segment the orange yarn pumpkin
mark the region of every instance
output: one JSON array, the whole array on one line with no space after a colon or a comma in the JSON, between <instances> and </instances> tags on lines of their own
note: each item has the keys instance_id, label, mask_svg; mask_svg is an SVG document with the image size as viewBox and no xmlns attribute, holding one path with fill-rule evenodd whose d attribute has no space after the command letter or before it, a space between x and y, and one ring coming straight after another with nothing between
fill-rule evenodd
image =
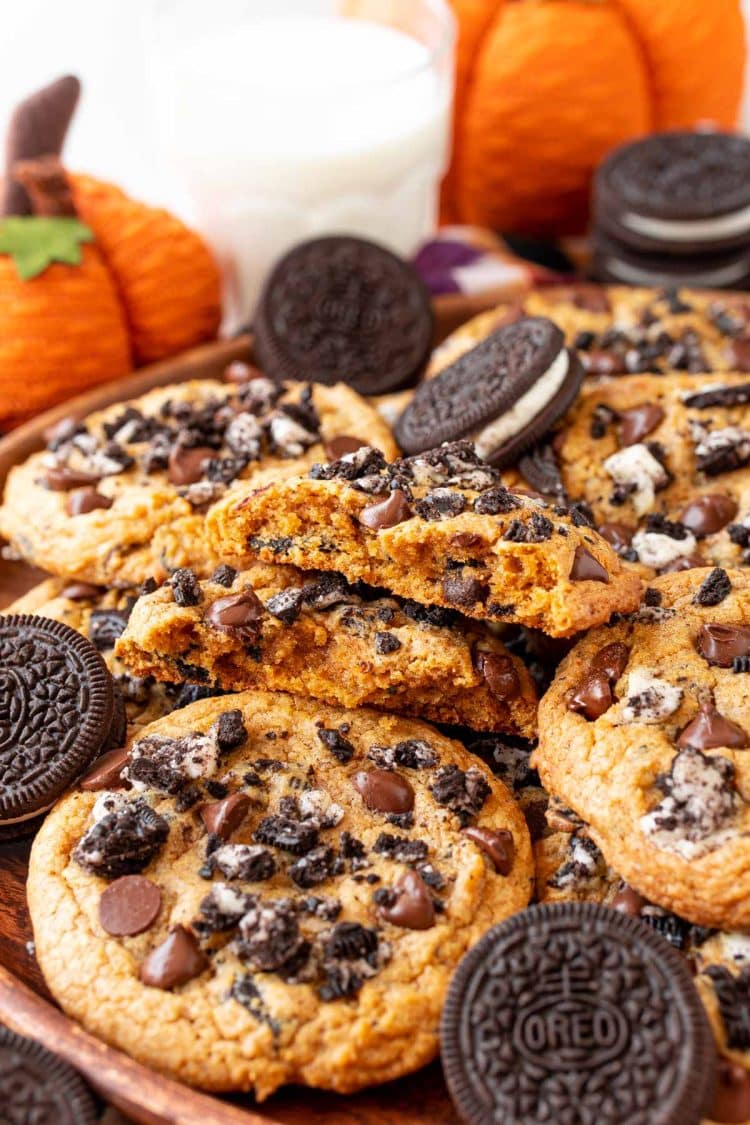
<instances>
[{"instance_id":1,"label":"orange yarn pumpkin","mask_svg":"<svg viewBox=\"0 0 750 1125\"><path fill-rule=\"evenodd\" d=\"M0 422L4 428L15 425L36 413L94 385L126 374L131 368L131 351L125 318L112 278L95 245L86 245L80 265L52 264L37 277L22 282L11 258L0 255Z\"/></svg>"},{"instance_id":2,"label":"orange yarn pumpkin","mask_svg":"<svg viewBox=\"0 0 750 1125\"><path fill-rule=\"evenodd\" d=\"M81 219L93 230L97 244L113 276L129 325L135 364L154 362L215 336L221 319L220 276L214 259L200 236L166 210L153 208L132 200L114 185L101 182L87 176L73 175L71 179L76 209Z\"/></svg>"},{"instance_id":3,"label":"orange yarn pumpkin","mask_svg":"<svg viewBox=\"0 0 750 1125\"><path fill-rule=\"evenodd\" d=\"M691 127L706 120L729 129L735 124L742 87L746 36L739 0L534 0L450 0L459 22L453 161L443 189L443 219L448 222L465 222L544 236L577 233L585 229L591 175L602 157L617 144L650 131Z\"/></svg>"}]
</instances>

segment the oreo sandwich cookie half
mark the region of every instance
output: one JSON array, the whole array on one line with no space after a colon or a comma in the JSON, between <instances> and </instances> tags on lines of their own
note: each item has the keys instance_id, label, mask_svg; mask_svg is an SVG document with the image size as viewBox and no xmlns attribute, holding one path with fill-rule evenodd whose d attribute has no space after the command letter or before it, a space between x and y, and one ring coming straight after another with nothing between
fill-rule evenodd
<instances>
[{"instance_id":1,"label":"oreo sandwich cookie half","mask_svg":"<svg viewBox=\"0 0 750 1125\"><path fill-rule=\"evenodd\" d=\"M305 242L294 248L275 265L261 293L254 324L256 355L265 373L276 380L315 381L330 385L343 381L365 396L396 390L414 381L427 359L432 342L433 320L428 290L412 267L378 244L348 236L331 236Z\"/></svg>"},{"instance_id":2,"label":"oreo sandwich cookie half","mask_svg":"<svg viewBox=\"0 0 750 1125\"><path fill-rule=\"evenodd\" d=\"M437 375L421 384L394 427L394 435L406 454L416 454L451 440L471 439L482 459L499 466L510 463L539 440L564 413L578 393L584 374L576 354L565 346L564 334L550 319L527 317L497 329Z\"/></svg>"},{"instance_id":3,"label":"oreo sandwich cookie half","mask_svg":"<svg viewBox=\"0 0 750 1125\"><path fill-rule=\"evenodd\" d=\"M94 1125L99 1119L95 1100L78 1074L61 1060L34 1041L15 1034L4 1027L0 1027L0 1119L13 1125L25 1123L36 1125Z\"/></svg>"},{"instance_id":4,"label":"oreo sandwich cookie half","mask_svg":"<svg viewBox=\"0 0 750 1125\"><path fill-rule=\"evenodd\" d=\"M88 768L100 752L108 750L125 736L124 712L105 662L90 641L67 625L40 616L10 615L0 618L0 841L22 833Z\"/></svg>"},{"instance_id":5,"label":"oreo sandwich cookie half","mask_svg":"<svg viewBox=\"0 0 750 1125\"><path fill-rule=\"evenodd\" d=\"M628 246L638 250L691 256L745 246L750 242L750 139L736 134L705 132L673 132L654 135L617 148L598 168L594 186L594 217L597 226Z\"/></svg>"},{"instance_id":6,"label":"oreo sandwich cookie half","mask_svg":"<svg viewBox=\"0 0 750 1125\"><path fill-rule=\"evenodd\" d=\"M640 253L597 230L594 235L592 264L594 276L602 282L650 287L735 288L745 286L750 279L750 237L746 246L717 253L704 253L690 257L665 253Z\"/></svg>"},{"instance_id":7,"label":"oreo sandwich cookie half","mask_svg":"<svg viewBox=\"0 0 750 1125\"><path fill-rule=\"evenodd\" d=\"M645 923L606 907L588 903L556 903L526 910L489 931L461 961L451 983L441 1022L441 1054L447 1082L460 1116L472 1125L537 1125L553 1122L618 1125L698 1125L714 1090L716 1055L711 1029L686 964L673 947Z\"/></svg>"}]
</instances>

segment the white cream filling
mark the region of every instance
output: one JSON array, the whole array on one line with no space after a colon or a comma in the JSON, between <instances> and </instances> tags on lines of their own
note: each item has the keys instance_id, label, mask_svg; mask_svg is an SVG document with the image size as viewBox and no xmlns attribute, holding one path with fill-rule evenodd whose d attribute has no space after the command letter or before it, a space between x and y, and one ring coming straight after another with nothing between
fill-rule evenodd
<instances>
[{"instance_id":1,"label":"white cream filling","mask_svg":"<svg viewBox=\"0 0 750 1125\"><path fill-rule=\"evenodd\" d=\"M621 281L635 285L650 285L670 283L677 280L677 276L667 270L651 269L635 266L616 258L610 256L605 258L604 264L606 271ZM745 276L748 270L748 263L744 261L711 270L697 270L689 272L690 284L706 287L718 287L730 284L739 280Z\"/></svg>"},{"instance_id":2,"label":"white cream filling","mask_svg":"<svg viewBox=\"0 0 750 1125\"><path fill-rule=\"evenodd\" d=\"M750 206L709 219L677 220L668 220L649 217L626 211L622 218L622 225L635 232L654 239L677 242L710 240L737 235L750 230Z\"/></svg>"},{"instance_id":3,"label":"white cream filling","mask_svg":"<svg viewBox=\"0 0 750 1125\"><path fill-rule=\"evenodd\" d=\"M676 539L660 533L641 530L634 535L631 544L632 548L637 552L640 562L647 566L658 569L668 565L678 559L692 554L697 548L696 538L689 531L684 539Z\"/></svg>"},{"instance_id":4,"label":"white cream filling","mask_svg":"<svg viewBox=\"0 0 750 1125\"><path fill-rule=\"evenodd\" d=\"M636 514L640 516L649 511L654 503L656 488L665 485L668 479L664 468L653 455L644 443L637 443L611 454L603 463L603 467L616 483L628 488L633 488L629 498Z\"/></svg>"},{"instance_id":5,"label":"white cream filling","mask_svg":"<svg viewBox=\"0 0 750 1125\"><path fill-rule=\"evenodd\" d=\"M569 354L564 347L547 370L541 375L527 392L521 396L511 409L485 427L473 438L478 455L484 459L490 458L509 438L513 437L527 426L529 422L545 408L561 388L569 369Z\"/></svg>"}]
</instances>

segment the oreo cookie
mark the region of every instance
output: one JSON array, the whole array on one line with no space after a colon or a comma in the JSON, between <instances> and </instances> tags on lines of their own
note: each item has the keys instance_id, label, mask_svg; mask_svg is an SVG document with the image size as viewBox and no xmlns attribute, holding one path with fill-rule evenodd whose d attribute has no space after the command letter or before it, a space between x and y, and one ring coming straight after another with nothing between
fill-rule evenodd
<instances>
[{"instance_id":1,"label":"oreo cookie","mask_svg":"<svg viewBox=\"0 0 750 1125\"><path fill-rule=\"evenodd\" d=\"M461 1117L472 1125L524 1125L557 1121L594 1122L604 1125L698 1125L713 1095L716 1057L711 1029L685 961L666 941L636 918L590 903L559 903L528 909L489 931L461 961L450 987L441 1022L441 1054L448 1087Z\"/></svg>"},{"instance_id":2,"label":"oreo cookie","mask_svg":"<svg viewBox=\"0 0 750 1125\"><path fill-rule=\"evenodd\" d=\"M41 814L89 767L98 755L124 739L125 713L104 660L89 640L65 624L39 616L11 615L0 618L0 839L10 839L29 830Z\"/></svg>"},{"instance_id":3,"label":"oreo cookie","mask_svg":"<svg viewBox=\"0 0 750 1125\"><path fill-rule=\"evenodd\" d=\"M4 1027L0 1027L0 1102L3 1107L2 1120L13 1123L27 1122L36 1125L95 1125L99 1120L97 1106L93 1096L76 1071L36 1042L15 1034Z\"/></svg>"},{"instance_id":4,"label":"oreo cookie","mask_svg":"<svg viewBox=\"0 0 750 1125\"><path fill-rule=\"evenodd\" d=\"M428 290L413 268L380 245L350 236L329 236L298 244L276 264L266 282L259 301L254 324L256 354L265 373L276 380L315 381L330 385L343 381L365 396L396 390L414 381L426 362L432 342L433 320Z\"/></svg>"},{"instance_id":5,"label":"oreo cookie","mask_svg":"<svg viewBox=\"0 0 750 1125\"><path fill-rule=\"evenodd\" d=\"M625 245L640 251L692 256L747 246L750 241L750 139L736 134L712 132L671 132L652 135L617 148L598 168L594 185L594 218L597 227Z\"/></svg>"},{"instance_id":6,"label":"oreo cookie","mask_svg":"<svg viewBox=\"0 0 750 1125\"><path fill-rule=\"evenodd\" d=\"M600 231L595 231L592 265L595 276L602 282L650 287L732 288L746 286L750 281L750 238L747 245L722 252L689 256L679 254L639 252Z\"/></svg>"},{"instance_id":7,"label":"oreo cookie","mask_svg":"<svg viewBox=\"0 0 750 1125\"><path fill-rule=\"evenodd\" d=\"M394 427L394 436L409 456L450 441L471 439L482 459L499 466L510 463L543 437L574 400L584 375L576 353L566 347L562 331L549 319L533 316L500 327L442 371L438 376L421 384Z\"/></svg>"}]
</instances>

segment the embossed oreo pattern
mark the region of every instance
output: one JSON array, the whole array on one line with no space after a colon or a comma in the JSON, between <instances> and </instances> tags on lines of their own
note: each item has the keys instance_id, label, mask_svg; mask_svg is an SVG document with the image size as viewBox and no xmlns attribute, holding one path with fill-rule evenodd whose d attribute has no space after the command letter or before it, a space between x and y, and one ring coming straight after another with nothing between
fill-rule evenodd
<instances>
[{"instance_id":1,"label":"embossed oreo pattern","mask_svg":"<svg viewBox=\"0 0 750 1125\"><path fill-rule=\"evenodd\" d=\"M75 1071L37 1043L14 1034L5 1028L0 1028L0 1103L3 1107L2 1120L10 1125L25 1125L32 1122L38 1125L95 1125L99 1117L93 1098Z\"/></svg>"},{"instance_id":2,"label":"embossed oreo pattern","mask_svg":"<svg viewBox=\"0 0 750 1125\"><path fill-rule=\"evenodd\" d=\"M101 657L87 639L63 623L32 615L10 615L0 620L0 819L9 820L46 807L95 757L108 735L113 721L113 690L111 677Z\"/></svg>"},{"instance_id":3,"label":"embossed oreo pattern","mask_svg":"<svg viewBox=\"0 0 750 1125\"><path fill-rule=\"evenodd\" d=\"M638 920L590 903L560 903L530 909L490 931L464 958L453 979L441 1024L442 1056L449 1088L462 1117L473 1125L502 1121L504 1125L535 1125L544 1122L595 1122L599 1125L697 1125L713 1084L714 1050L709 1026L686 966L666 942Z\"/></svg>"}]
</instances>

